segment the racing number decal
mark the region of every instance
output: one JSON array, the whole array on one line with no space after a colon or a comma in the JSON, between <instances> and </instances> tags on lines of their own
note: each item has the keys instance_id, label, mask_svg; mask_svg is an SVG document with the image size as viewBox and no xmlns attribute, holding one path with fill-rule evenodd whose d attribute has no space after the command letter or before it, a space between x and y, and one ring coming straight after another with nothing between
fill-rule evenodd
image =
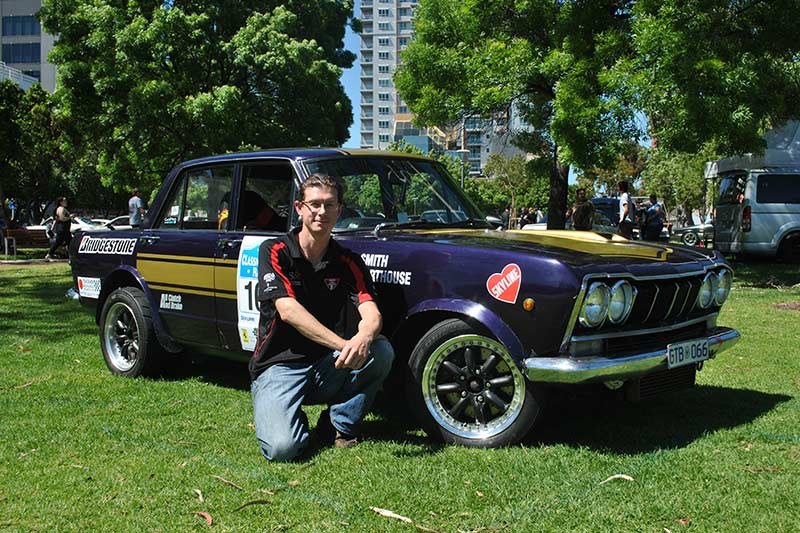
<instances>
[{"instance_id":1,"label":"racing number decal","mask_svg":"<svg viewBox=\"0 0 800 533\"><path fill-rule=\"evenodd\" d=\"M259 309L257 303L258 269L258 256L260 244L269 237L245 236L240 247L237 270L237 298L238 328L242 350L253 351L256 345L259 316Z\"/></svg>"}]
</instances>

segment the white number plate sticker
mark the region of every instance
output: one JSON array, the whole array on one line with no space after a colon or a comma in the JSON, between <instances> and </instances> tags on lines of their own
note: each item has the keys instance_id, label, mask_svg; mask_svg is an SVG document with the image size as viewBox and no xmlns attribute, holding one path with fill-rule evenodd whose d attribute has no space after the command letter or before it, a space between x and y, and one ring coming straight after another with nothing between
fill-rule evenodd
<instances>
[{"instance_id":1,"label":"white number plate sticker","mask_svg":"<svg viewBox=\"0 0 800 533\"><path fill-rule=\"evenodd\" d=\"M708 338L696 339L667 345L667 367L671 369L707 360L709 356Z\"/></svg>"}]
</instances>

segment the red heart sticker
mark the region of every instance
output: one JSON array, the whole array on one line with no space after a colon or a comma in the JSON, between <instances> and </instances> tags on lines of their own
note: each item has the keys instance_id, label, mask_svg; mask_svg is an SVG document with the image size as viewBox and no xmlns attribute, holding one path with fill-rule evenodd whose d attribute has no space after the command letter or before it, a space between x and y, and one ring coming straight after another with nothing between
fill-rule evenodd
<instances>
[{"instance_id":1,"label":"red heart sticker","mask_svg":"<svg viewBox=\"0 0 800 533\"><path fill-rule=\"evenodd\" d=\"M505 266L500 273L494 273L487 279L486 286L489 293L495 298L501 301L512 304L516 303L521 283L521 270L518 265L513 263Z\"/></svg>"}]
</instances>

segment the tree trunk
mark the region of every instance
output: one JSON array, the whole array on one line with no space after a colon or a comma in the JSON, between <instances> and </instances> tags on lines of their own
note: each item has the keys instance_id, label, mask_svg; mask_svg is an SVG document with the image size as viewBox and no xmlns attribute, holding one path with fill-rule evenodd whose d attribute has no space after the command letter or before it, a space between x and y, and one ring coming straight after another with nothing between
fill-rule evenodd
<instances>
[{"instance_id":1,"label":"tree trunk","mask_svg":"<svg viewBox=\"0 0 800 533\"><path fill-rule=\"evenodd\" d=\"M547 229L565 229L566 216L568 185L569 165L563 165L558 162L558 147L556 146L553 151L550 178L550 191L548 207L548 212Z\"/></svg>"}]
</instances>

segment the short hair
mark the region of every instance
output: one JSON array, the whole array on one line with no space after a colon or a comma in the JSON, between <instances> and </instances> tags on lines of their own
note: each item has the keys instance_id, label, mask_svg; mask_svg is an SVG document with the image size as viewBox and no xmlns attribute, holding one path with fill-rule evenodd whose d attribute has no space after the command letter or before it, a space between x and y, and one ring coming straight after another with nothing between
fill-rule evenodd
<instances>
[{"instance_id":1,"label":"short hair","mask_svg":"<svg viewBox=\"0 0 800 533\"><path fill-rule=\"evenodd\" d=\"M300 186L300 195L301 199L305 199L305 190L312 187L328 187L336 190L337 198L339 204L343 204L343 198L344 194L343 187L340 181L329 175L321 173L314 173L307 178Z\"/></svg>"},{"instance_id":2,"label":"short hair","mask_svg":"<svg viewBox=\"0 0 800 533\"><path fill-rule=\"evenodd\" d=\"M576 194L580 193L582 190L584 194L586 193L586 189L584 187L580 187L576 190Z\"/></svg>"},{"instance_id":3,"label":"short hair","mask_svg":"<svg viewBox=\"0 0 800 533\"><path fill-rule=\"evenodd\" d=\"M657 196L655 194L651 194L649 197L649 198L652 203L656 203L657 201Z\"/></svg>"},{"instance_id":4,"label":"short hair","mask_svg":"<svg viewBox=\"0 0 800 533\"><path fill-rule=\"evenodd\" d=\"M623 192L627 193L629 188L629 185L627 181L621 181L619 182L618 183L618 189L622 191Z\"/></svg>"},{"instance_id":5,"label":"short hair","mask_svg":"<svg viewBox=\"0 0 800 533\"><path fill-rule=\"evenodd\" d=\"M63 196L59 196L56 200L56 205L57 207L60 206L61 202L67 200L67 198Z\"/></svg>"}]
</instances>

